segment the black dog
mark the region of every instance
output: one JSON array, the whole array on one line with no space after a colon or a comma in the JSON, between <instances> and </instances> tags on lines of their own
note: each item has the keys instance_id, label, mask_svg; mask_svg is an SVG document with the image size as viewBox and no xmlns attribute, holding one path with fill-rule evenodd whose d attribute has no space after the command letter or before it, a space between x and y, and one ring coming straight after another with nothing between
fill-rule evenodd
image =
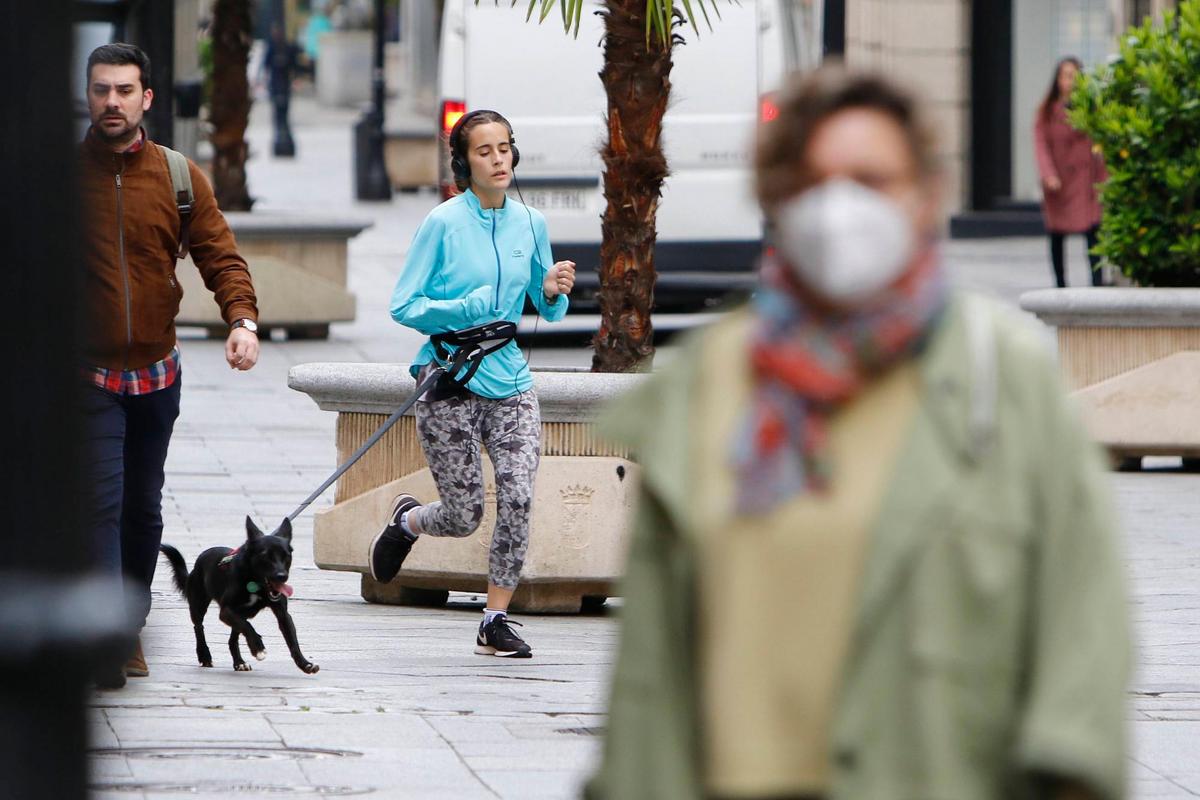
<instances>
[{"instance_id":1,"label":"black dog","mask_svg":"<svg viewBox=\"0 0 1200 800\"><path fill-rule=\"evenodd\" d=\"M240 548L214 547L200 553L189 576L185 561L179 551L165 543L159 548L167 557L173 570L175 585L188 602L197 642L197 656L202 667L212 667L212 657L205 638L203 621L211 601L216 600L220 610L220 620L232 628L229 643L235 671L249 671L252 667L243 660L238 642L239 636L244 636L252 654L260 661L266 657L264 642L248 620L264 608L269 608L274 614L295 663L306 674L316 673L320 668L306 659L300 650L293 621L287 610L287 597L293 593L287 583L292 557L290 520L285 518L277 533L265 535L248 516L246 520L247 540Z\"/></svg>"}]
</instances>

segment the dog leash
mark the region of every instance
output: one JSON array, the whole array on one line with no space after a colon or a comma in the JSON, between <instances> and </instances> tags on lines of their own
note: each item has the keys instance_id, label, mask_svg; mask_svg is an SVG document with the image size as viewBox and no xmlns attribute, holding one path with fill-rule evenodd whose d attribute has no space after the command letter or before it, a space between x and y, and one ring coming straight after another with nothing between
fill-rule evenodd
<instances>
[{"instance_id":1,"label":"dog leash","mask_svg":"<svg viewBox=\"0 0 1200 800\"><path fill-rule=\"evenodd\" d=\"M451 380L463 387L473 377L484 357L502 348L516 337L517 325L509 320L487 323L460 331L434 335L430 337L439 360L435 359L435 366L407 400L342 464L286 518L293 521L355 463L444 375L449 375ZM462 376L456 377L463 366L469 366ZM446 349L446 344L458 349L452 352ZM441 364L445 360L451 361L448 365Z\"/></svg>"}]
</instances>

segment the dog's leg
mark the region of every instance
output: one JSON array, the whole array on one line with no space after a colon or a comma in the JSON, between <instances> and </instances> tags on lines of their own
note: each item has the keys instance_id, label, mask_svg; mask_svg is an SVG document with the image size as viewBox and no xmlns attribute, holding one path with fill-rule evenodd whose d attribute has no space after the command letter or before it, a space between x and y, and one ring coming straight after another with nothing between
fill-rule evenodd
<instances>
[{"instance_id":1,"label":"dog's leg","mask_svg":"<svg viewBox=\"0 0 1200 800\"><path fill-rule=\"evenodd\" d=\"M271 605L271 610L275 615L288 648L295 663L304 673L311 674L318 672L319 666L308 661L301 652L294 623L287 609L286 597Z\"/></svg>"},{"instance_id":2,"label":"dog's leg","mask_svg":"<svg viewBox=\"0 0 1200 800\"><path fill-rule=\"evenodd\" d=\"M194 630L197 642L196 651L199 662L202 667L209 668L213 667L211 652L207 644L204 629L202 623L194 623Z\"/></svg>"},{"instance_id":3,"label":"dog's leg","mask_svg":"<svg viewBox=\"0 0 1200 800\"><path fill-rule=\"evenodd\" d=\"M203 623L210 601L208 597L197 597L189 595L189 608L196 639L196 651L200 666L209 668L213 667L212 656L206 641Z\"/></svg>"},{"instance_id":4,"label":"dog's leg","mask_svg":"<svg viewBox=\"0 0 1200 800\"><path fill-rule=\"evenodd\" d=\"M265 646L260 636L245 618L226 607L222 607L220 613L221 620L231 627L231 637L229 641L230 651L234 661L234 669L240 671L250 671L250 665L246 664L242 659L238 642L239 635L244 636L252 654L259 660L263 660L266 655Z\"/></svg>"},{"instance_id":5,"label":"dog's leg","mask_svg":"<svg viewBox=\"0 0 1200 800\"><path fill-rule=\"evenodd\" d=\"M228 642L231 655L233 659L233 667L235 671L251 671L251 666L243 660L239 643L240 635L236 629L231 629L230 637Z\"/></svg>"}]
</instances>

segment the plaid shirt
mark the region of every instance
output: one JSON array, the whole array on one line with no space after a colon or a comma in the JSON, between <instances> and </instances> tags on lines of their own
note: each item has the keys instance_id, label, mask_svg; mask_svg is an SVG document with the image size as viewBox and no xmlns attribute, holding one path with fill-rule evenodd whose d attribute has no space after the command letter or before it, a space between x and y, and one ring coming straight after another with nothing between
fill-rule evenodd
<instances>
[{"instance_id":1,"label":"plaid shirt","mask_svg":"<svg viewBox=\"0 0 1200 800\"><path fill-rule=\"evenodd\" d=\"M144 129L139 129L139 133L138 137L129 147L125 149L124 153L135 153L141 150L144 146L146 139L146 134Z\"/></svg>"},{"instance_id":2,"label":"plaid shirt","mask_svg":"<svg viewBox=\"0 0 1200 800\"><path fill-rule=\"evenodd\" d=\"M176 346L167 357L146 367L129 370L121 370L85 365L83 369L86 380L98 387L113 393L127 395L143 395L171 387L178 376L180 365L180 352Z\"/></svg>"}]
</instances>

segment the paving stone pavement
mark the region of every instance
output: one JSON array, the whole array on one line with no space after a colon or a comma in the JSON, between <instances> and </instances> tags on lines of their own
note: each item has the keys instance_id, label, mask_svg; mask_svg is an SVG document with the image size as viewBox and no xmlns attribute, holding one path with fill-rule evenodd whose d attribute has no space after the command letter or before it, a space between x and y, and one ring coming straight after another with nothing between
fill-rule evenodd
<instances>
[{"instance_id":1,"label":"paving stone pavement","mask_svg":"<svg viewBox=\"0 0 1200 800\"><path fill-rule=\"evenodd\" d=\"M522 618L536 658L518 663L476 656L470 652L483 598L456 594L445 610L368 606L358 595L358 575L320 571L312 565L311 515L296 523L292 609L304 653L322 669L311 677L296 669L269 614L256 620L270 654L247 674L231 670L223 625L210 613L207 627L216 667L197 667L187 609L160 568L144 643L152 674L119 691L95 693L90 701L92 782L96 798L145 798L301 795L415 798L573 798L596 757L616 633L616 611L597 616ZM355 114L322 110L299 97L293 116L300 159L284 163L269 158L270 132L259 103L252 128L251 191L264 209L327 209L369 217L377 226L352 243L350 280L359 302L357 322L334 326L329 342L264 342L261 364L250 373L232 373L221 359L221 344L184 334L183 407L170 453L164 501L165 540L179 547L190 564L204 547L238 543L247 513L263 525L274 525L334 467L334 417L285 386L288 367L310 361L401 361L415 349L415 339L387 319L386 302L409 239L424 212L437 201L432 194L400 195L390 204L361 204L351 200L349 129ZM1113 488L1125 530L1138 644L1129 715L1132 736L1131 795L1140 799L1200 796L1200 533L1197 529L1200 476L1171 471L1162 460L1156 472L1113 474ZM1041 239L950 243L946 255L954 281L1013 302L1022 290L1046 285L1049 274ZM537 363L588 363L586 352L536 350ZM1084 285L1082 244L1071 252L1074 285Z\"/></svg>"}]
</instances>

